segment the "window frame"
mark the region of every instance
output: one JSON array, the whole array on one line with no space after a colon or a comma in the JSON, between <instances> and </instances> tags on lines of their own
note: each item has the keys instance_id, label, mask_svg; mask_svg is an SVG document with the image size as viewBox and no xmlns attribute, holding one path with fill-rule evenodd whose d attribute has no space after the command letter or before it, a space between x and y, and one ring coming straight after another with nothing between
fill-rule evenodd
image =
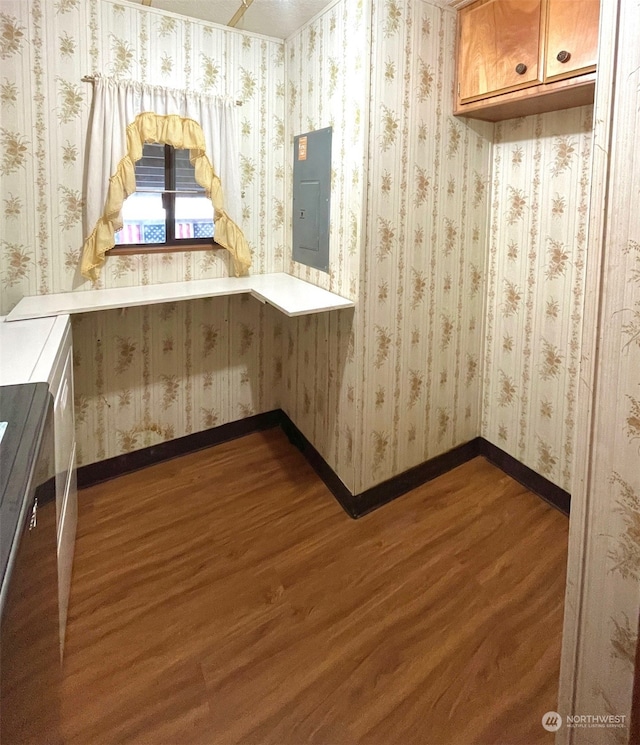
<instances>
[{"instance_id":1,"label":"window frame","mask_svg":"<svg viewBox=\"0 0 640 745\"><path fill-rule=\"evenodd\" d=\"M159 192L162 196L163 207L166 211L165 218L165 243L129 244L115 244L108 253L116 255L126 255L206 250L211 250L224 247L217 243L214 238L175 238L175 202L178 195L176 191L176 175L175 158L176 148L168 143L159 143L164 145L164 162L165 186L163 191ZM212 203L212 211L215 219L215 211Z\"/></svg>"}]
</instances>

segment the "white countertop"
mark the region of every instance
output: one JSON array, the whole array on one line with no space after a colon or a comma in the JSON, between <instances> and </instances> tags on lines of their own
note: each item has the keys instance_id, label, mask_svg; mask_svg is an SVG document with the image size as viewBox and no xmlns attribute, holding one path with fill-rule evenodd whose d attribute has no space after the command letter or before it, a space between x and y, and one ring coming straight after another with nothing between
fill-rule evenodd
<instances>
[{"instance_id":1,"label":"white countertop","mask_svg":"<svg viewBox=\"0 0 640 745\"><path fill-rule=\"evenodd\" d=\"M98 290L92 290L24 297L5 318L11 322L67 314L82 313L117 308L173 302L184 300L249 293L260 301L269 303L288 316L295 316L326 311L354 307L354 302L285 273L273 273L238 278L232 277Z\"/></svg>"},{"instance_id":2,"label":"white countertop","mask_svg":"<svg viewBox=\"0 0 640 745\"><path fill-rule=\"evenodd\" d=\"M69 321L69 315L56 316L12 323L4 323L5 318L0 316L0 385L10 385L34 382L48 382Z\"/></svg>"}]
</instances>

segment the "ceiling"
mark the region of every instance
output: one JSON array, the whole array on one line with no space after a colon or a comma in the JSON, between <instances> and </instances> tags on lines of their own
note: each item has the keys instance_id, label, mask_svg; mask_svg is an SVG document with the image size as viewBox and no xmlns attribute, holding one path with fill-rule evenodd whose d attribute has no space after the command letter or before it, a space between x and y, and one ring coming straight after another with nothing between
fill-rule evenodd
<instances>
[{"instance_id":1,"label":"ceiling","mask_svg":"<svg viewBox=\"0 0 640 745\"><path fill-rule=\"evenodd\" d=\"M253 0L235 27L241 30L262 34L273 37L285 39L326 7L332 0ZM151 7L223 25L227 25L239 9L243 7L243 0L132 0Z\"/></svg>"}]
</instances>

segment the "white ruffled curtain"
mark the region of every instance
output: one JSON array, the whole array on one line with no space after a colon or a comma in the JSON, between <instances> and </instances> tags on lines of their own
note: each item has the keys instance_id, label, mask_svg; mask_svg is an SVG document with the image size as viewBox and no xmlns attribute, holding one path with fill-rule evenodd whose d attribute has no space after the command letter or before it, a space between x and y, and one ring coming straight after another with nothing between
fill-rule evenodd
<instances>
[{"instance_id":1,"label":"white ruffled curtain","mask_svg":"<svg viewBox=\"0 0 640 745\"><path fill-rule=\"evenodd\" d=\"M141 158L144 141L159 142L190 150L190 159L195 169L196 181L204 188L214 207L215 241L229 250L233 257L236 275L246 274L251 262L249 249L238 223L241 213L239 167L237 139L237 108L234 101L189 92L96 76L88 145L85 240L81 271L87 278L95 280L105 259L105 253L114 246L114 232L122 227L121 209L124 199L135 191L135 162Z\"/></svg>"}]
</instances>

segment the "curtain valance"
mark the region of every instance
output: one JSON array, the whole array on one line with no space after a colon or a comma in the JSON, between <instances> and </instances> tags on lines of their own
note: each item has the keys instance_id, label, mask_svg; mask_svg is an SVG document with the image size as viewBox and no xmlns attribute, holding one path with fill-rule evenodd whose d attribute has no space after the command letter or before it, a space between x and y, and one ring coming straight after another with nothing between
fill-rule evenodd
<instances>
[{"instance_id":1,"label":"curtain valance","mask_svg":"<svg viewBox=\"0 0 640 745\"><path fill-rule=\"evenodd\" d=\"M235 275L246 274L251 263L250 252L243 234L236 221L240 214L240 194L235 103L229 99L216 98L183 91L96 76L88 146L85 240L81 268L83 276L95 280L104 261L106 252L115 246L114 233L122 227L122 203L136 189L134 163L142 157L142 149L145 142L166 143L178 149L189 149L196 180L204 189L214 208L215 241L232 253Z\"/></svg>"}]
</instances>

